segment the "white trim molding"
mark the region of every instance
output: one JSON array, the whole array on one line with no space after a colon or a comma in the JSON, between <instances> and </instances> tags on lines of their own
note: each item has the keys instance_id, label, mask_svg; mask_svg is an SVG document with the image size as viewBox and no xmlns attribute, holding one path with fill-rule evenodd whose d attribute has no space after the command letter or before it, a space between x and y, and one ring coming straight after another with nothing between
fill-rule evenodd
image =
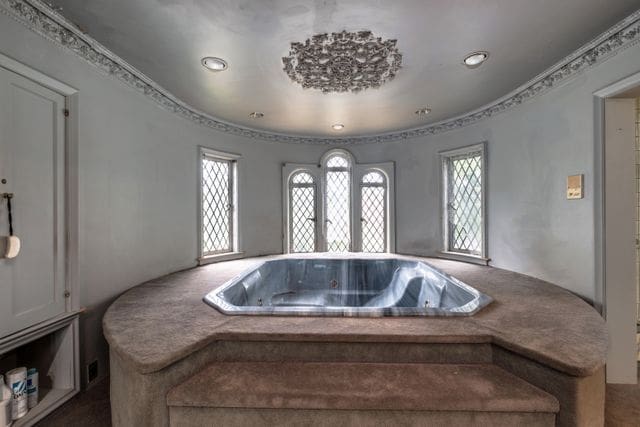
<instances>
[{"instance_id":1,"label":"white trim molding","mask_svg":"<svg viewBox=\"0 0 640 427\"><path fill-rule=\"evenodd\" d=\"M240 184L238 178L238 171L242 157L238 154L225 152L212 149L199 145L198 150L197 170L198 188L197 215L198 239L197 238L198 250L198 256L197 261L199 265L240 258L244 257L244 253L241 249L242 241L242 236L239 224L240 220L239 212L241 208L239 204ZM209 159L228 162L230 163L230 183L231 199L230 250L225 252L205 254L203 251L203 229L204 225L203 212L203 159Z\"/></svg>"},{"instance_id":2,"label":"white trim molding","mask_svg":"<svg viewBox=\"0 0 640 427\"><path fill-rule=\"evenodd\" d=\"M396 239L395 228L396 224L395 207L395 162L371 163L358 163L355 157L348 150L337 148L329 150L322 155L319 164L283 163L282 169L283 219L283 253L291 253L290 233L291 206L290 179L299 172L305 172L313 177L315 192L315 230L316 236L314 252L327 252L326 219L326 202L325 198L327 162L330 157L337 155L347 158L349 162L350 184L350 245L349 252L360 252L362 248L362 236L361 219L362 215L361 184L363 176L372 171L380 172L385 178L384 186L386 190L385 223L385 253L396 253Z\"/></svg>"},{"instance_id":3,"label":"white trim molding","mask_svg":"<svg viewBox=\"0 0 640 427\"><path fill-rule=\"evenodd\" d=\"M581 73L640 41L640 10L635 12L546 70L508 94L480 108L446 120L407 130L366 136L342 137L316 137L276 133L247 128L223 121L196 109L185 103L82 31L71 22L40 0L0 0L0 11L16 20L37 33L59 45L70 50L106 74L111 75L140 92L164 108L196 123L224 132L257 140L304 144L356 144L379 143L402 140L441 133L470 125L516 106L545 92L572 77Z\"/></svg>"}]
</instances>

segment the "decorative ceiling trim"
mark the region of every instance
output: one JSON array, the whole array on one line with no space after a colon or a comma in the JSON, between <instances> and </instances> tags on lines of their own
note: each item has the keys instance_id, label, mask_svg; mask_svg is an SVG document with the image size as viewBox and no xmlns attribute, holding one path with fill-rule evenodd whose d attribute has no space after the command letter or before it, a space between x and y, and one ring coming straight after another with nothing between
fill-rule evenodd
<instances>
[{"instance_id":1,"label":"decorative ceiling trim","mask_svg":"<svg viewBox=\"0 0 640 427\"><path fill-rule=\"evenodd\" d=\"M342 31L329 34L325 33L315 35L304 42L292 42L289 56L282 58L284 70L293 82L299 83L305 89L311 88L320 90L324 93L339 92L352 92L356 93L369 88L378 88L383 84L393 79L401 67L402 57L396 46L396 40L392 39L383 40L379 37L375 37L371 31L364 31L352 32Z\"/></svg>"},{"instance_id":2,"label":"decorative ceiling trim","mask_svg":"<svg viewBox=\"0 0 640 427\"><path fill-rule=\"evenodd\" d=\"M72 23L39 0L0 0L0 11L60 46L70 50L106 74L113 76L151 99L164 108L194 122L220 131L253 139L268 141L305 144L357 144L390 142L437 134L470 125L509 109L548 91L571 77L581 73L640 41L640 9L523 85L501 98L480 108L450 119L412 129L367 136L324 138L275 133L247 128L219 120L186 104L138 70L100 44L96 40L85 34Z\"/></svg>"}]
</instances>

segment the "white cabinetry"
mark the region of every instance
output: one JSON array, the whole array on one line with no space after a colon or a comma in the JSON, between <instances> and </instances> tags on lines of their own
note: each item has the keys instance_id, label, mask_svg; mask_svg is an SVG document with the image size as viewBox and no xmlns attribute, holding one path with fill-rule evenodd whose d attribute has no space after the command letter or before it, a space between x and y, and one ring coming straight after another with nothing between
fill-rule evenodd
<instances>
[{"instance_id":1,"label":"white cabinetry","mask_svg":"<svg viewBox=\"0 0 640 427\"><path fill-rule=\"evenodd\" d=\"M13 233L21 239L21 250L16 258L4 258L4 242L9 233L9 216L7 199L0 196L0 374L19 366L38 369L40 382L40 403L14 424L17 427L32 425L79 391L78 335L78 304L71 280L74 263L69 257L70 241L69 227L73 227L69 206L70 183L68 179L69 168L75 167L70 156L69 106L75 95L75 90L0 54L0 195L11 194Z\"/></svg>"}]
</instances>

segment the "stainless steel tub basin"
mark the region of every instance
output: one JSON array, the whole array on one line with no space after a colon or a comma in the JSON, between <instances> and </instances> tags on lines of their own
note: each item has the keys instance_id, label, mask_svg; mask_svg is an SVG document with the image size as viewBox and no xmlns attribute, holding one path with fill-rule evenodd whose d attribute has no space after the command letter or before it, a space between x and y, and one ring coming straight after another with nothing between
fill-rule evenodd
<instances>
[{"instance_id":1,"label":"stainless steel tub basin","mask_svg":"<svg viewBox=\"0 0 640 427\"><path fill-rule=\"evenodd\" d=\"M388 256L374 259L345 257L309 258L289 258L269 260L246 271L205 296L204 301L223 313L231 315L303 315L326 316L465 316L472 315L492 301L489 296L423 262Z\"/></svg>"}]
</instances>

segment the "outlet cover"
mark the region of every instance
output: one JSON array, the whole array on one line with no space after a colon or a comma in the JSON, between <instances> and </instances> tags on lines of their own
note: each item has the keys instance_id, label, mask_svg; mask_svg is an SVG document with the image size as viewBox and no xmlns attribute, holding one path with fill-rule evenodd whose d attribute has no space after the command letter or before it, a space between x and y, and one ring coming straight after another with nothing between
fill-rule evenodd
<instances>
[{"instance_id":1,"label":"outlet cover","mask_svg":"<svg viewBox=\"0 0 640 427\"><path fill-rule=\"evenodd\" d=\"M583 199L583 183L584 181L582 173L577 175L572 175L567 177L567 199L571 200L574 199Z\"/></svg>"},{"instance_id":2,"label":"outlet cover","mask_svg":"<svg viewBox=\"0 0 640 427\"><path fill-rule=\"evenodd\" d=\"M93 361L87 365L87 383L90 383L94 381L98 376L98 360Z\"/></svg>"}]
</instances>

